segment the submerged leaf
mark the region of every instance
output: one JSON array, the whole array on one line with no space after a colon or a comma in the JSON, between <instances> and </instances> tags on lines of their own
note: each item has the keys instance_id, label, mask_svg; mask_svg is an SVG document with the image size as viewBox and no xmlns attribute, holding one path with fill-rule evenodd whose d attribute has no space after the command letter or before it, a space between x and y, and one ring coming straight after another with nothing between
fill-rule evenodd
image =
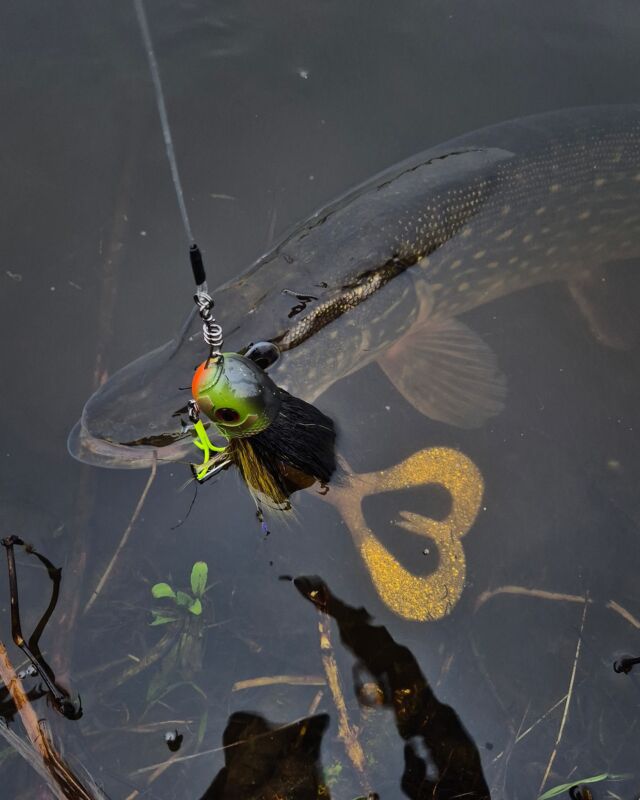
<instances>
[{"instance_id":1,"label":"submerged leaf","mask_svg":"<svg viewBox=\"0 0 640 800\"><path fill-rule=\"evenodd\" d=\"M612 776L607 773L603 773L598 775L573 781L554 787L538 797L538 800L549 800L552 798L565 793L570 789L575 786L600 782L611 778Z\"/></svg>"},{"instance_id":2,"label":"submerged leaf","mask_svg":"<svg viewBox=\"0 0 640 800\"><path fill-rule=\"evenodd\" d=\"M147 688L146 699L147 703L153 703L164 691L167 684L170 680L172 674L176 667L178 660L179 648L175 643L162 659L159 668L152 677Z\"/></svg>"},{"instance_id":3,"label":"submerged leaf","mask_svg":"<svg viewBox=\"0 0 640 800\"><path fill-rule=\"evenodd\" d=\"M193 598L188 594L179 590L176 595L176 601L178 605L189 608L194 602L194 598Z\"/></svg>"},{"instance_id":4,"label":"submerged leaf","mask_svg":"<svg viewBox=\"0 0 640 800\"><path fill-rule=\"evenodd\" d=\"M189 612L195 615L200 615L202 612L202 605L200 599L196 598L192 604L188 607Z\"/></svg>"},{"instance_id":5,"label":"submerged leaf","mask_svg":"<svg viewBox=\"0 0 640 800\"><path fill-rule=\"evenodd\" d=\"M208 567L206 563L202 561L199 561L194 563L191 574L191 587L192 591L196 597L201 597L205 592L208 575Z\"/></svg>"},{"instance_id":6,"label":"submerged leaf","mask_svg":"<svg viewBox=\"0 0 640 800\"><path fill-rule=\"evenodd\" d=\"M199 722L196 741L196 750L202 745L206 733L208 717L208 712L206 708L205 708Z\"/></svg>"},{"instance_id":7,"label":"submerged leaf","mask_svg":"<svg viewBox=\"0 0 640 800\"><path fill-rule=\"evenodd\" d=\"M151 612L154 614L154 618L150 625L155 626L163 625L171 622L175 622L177 618L162 615L156 612Z\"/></svg>"},{"instance_id":8,"label":"submerged leaf","mask_svg":"<svg viewBox=\"0 0 640 800\"><path fill-rule=\"evenodd\" d=\"M157 599L166 597L175 598L175 592L168 583L161 582L154 585L151 590L153 597Z\"/></svg>"}]
</instances>

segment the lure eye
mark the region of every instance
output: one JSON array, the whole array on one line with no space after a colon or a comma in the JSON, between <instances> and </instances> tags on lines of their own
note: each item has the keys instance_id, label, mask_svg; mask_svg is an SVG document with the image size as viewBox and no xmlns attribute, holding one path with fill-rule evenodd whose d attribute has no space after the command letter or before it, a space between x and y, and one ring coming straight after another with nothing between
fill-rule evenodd
<instances>
[{"instance_id":1,"label":"lure eye","mask_svg":"<svg viewBox=\"0 0 640 800\"><path fill-rule=\"evenodd\" d=\"M232 425L238 423L240 420L240 415L237 410L230 408L219 408L215 410L213 415L216 421L228 425Z\"/></svg>"}]
</instances>

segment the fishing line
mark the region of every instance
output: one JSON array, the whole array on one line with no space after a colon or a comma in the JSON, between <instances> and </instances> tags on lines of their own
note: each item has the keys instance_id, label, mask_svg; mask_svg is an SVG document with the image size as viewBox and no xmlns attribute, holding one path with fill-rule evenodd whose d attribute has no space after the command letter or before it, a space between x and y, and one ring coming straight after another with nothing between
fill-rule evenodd
<instances>
[{"instance_id":1,"label":"fishing line","mask_svg":"<svg viewBox=\"0 0 640 800\"><path fill-rule=\"evenodd\" d=\"M172 179L185 232L190 246L196 245L192 230L186 206L175 153L164 97L160 74L151 37L143 0L134 0L134 4L142 38L147 55L149 67L154 87L155 95L165 146L166 154L169 162Z\"/></svg>"},{"instance_id":2,"label":"fishing line","mask_svg":"<svg viewBox=\"0 0 640 800\"><path fill-rule=\"evenodd\" d=\"M327 483L335 469L335 429L332 421L312 405L290 394L273 383L261 366L270 353L280 354L274 342L257 343L254 360L246 355L222 352L223 338L222 328L213 315L214 302L208 291L202 256L192 232L178 170L159 69L153 46L143 0L133 1L153 83L167 157L184 227L189 243L189 256L196 287L194 299L202 324L203 339L209 350L206 360L197 367L192 384L193 399L188 403L188 415L194 437L194 445L201 450L202 464L190 466L198 482L205 482L233 463L256 499L257 513L264 531L268 533L258 497L268 497L280 511L291 508L287 497L309 480ZM228 441L221 447L212 443L200 415L201 409L213 424L213 428ZM301 303L314 298L299 296Z\"/></svg>"}]
</instances>

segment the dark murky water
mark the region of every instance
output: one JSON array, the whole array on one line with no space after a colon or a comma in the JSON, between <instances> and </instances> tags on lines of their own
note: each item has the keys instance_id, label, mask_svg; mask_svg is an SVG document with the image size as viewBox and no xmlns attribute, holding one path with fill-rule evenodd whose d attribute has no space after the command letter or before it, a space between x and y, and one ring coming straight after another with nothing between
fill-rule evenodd
<instances>
[{"instance_id":1,"label":"dark murky water","mask_svg":"<svg viewBox=\"0 0 640 800\"><path fill-rule=\"evenodd\" d=\"M629 778L592 786L594 797L634 797L639 789L636 737L640 692L636 677L615 675L610 664L622 652L640 653L638 571L640 384L637 347L614 349L598 344L563 284L544 284L467 313L465 320L493 349L510 384L506 410L483 429L464 431L426 419L402 398L374 363L332 387L320 401L346 434L341 452L357 474L390 469L417 452L457 452L474 464L485 491L462 542L467 576L447 615L432 622L410 621L397 586L377 591L341 513L311 493L298 497L296 519L263 537L246 491L231 474L202 488L184 524L193 493L184 464L161 467L112 575L89 610L85 610L140 497L149 473L99 470L70 459L65 442L86 398L104 376L171 337L190 304L191 283L144 54L131 4L46 4L6 7L1 34L3 192L0 287L3 352L2 533L18 533L64 569L60 602L39 644L62 685L81 695L85 714L78 722L64 720L41 699L34 706L112 798L331 798L352 800L374 790L385 800L433 796L447 798L489 787L493 798L533 798L555 785L605 773ZM488 3L474 7L456 1L427 3L149 2L147 9L161 68L187 202L214 286L234 276L299 219L369 175L441 141L501 120L563 107L638 102L640 87L637 50L640 19L635 3ZM442 521L452 511L446 490L413 488L367 497L362 509L369 528L414 576L434 574L443 566L432 543L398 526L405 511ZM153 600L150 586L163 581L188 592L192 564L206 561L209 583L200 617L179 612L176 623L152 628L152 610L170 612L171 600ZM0 746L3 798L50 797L36 773L8 746ZM32 558L19 554L23 627L29 632L49 601L47 575ZM637 308L638 266L625 262L608 286L609 317ZM2 576L2 642L9 643L8 582ZM173 757L163 735L176 728L185 739ZM320 576L323 585L281 580L281 576ZM309 596L323 597L329 616L319 616ZM344 708L332 680L340 675ZM20 651L9 646L13 663L22 664Z\"/></svg>"}]
</instances>

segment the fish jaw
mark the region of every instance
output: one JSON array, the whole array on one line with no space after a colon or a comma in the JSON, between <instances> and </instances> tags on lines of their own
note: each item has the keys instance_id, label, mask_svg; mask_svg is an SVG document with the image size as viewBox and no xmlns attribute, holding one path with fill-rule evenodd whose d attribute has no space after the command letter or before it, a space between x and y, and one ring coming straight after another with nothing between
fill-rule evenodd
<instances>
[{"instance_id":1,"label":"fish jaw","mask_svg":"<svg viewBox=\"0 0 640 800\"><path fill-rule=\"evenodd\" d=\"M69 434L67 441L67 448L70 455L77 460L88 465L114 469L137 469L150 468L154 462L165 463L188 461L196 455L191 437L173 443L162 448L143 445L134 447L127 445L123 445L93 436L80 419Z\"/></svg>"},{"instance_id":2,"label":"fish jaw","mask_svg":"<svg viewBox=\"0 0 640 800\"><path fill-rule=\"evenodd\" d=\"M67 449L71 456L84 463L108 468L131 469L149 467L155 458L160 462L170 462L184 459L194 452L192 437L185 431L181 418L175 414L189 399L190 393L181 391L175 380L176 375L184 374L186 383L203 352L197 316L191 311L182 326L178 335L162 346L128 364L113 374L86 402L80 419L68 436ZM176 369L167 369L167 365L176 363Z\"/></svg>"}]
</instances>

